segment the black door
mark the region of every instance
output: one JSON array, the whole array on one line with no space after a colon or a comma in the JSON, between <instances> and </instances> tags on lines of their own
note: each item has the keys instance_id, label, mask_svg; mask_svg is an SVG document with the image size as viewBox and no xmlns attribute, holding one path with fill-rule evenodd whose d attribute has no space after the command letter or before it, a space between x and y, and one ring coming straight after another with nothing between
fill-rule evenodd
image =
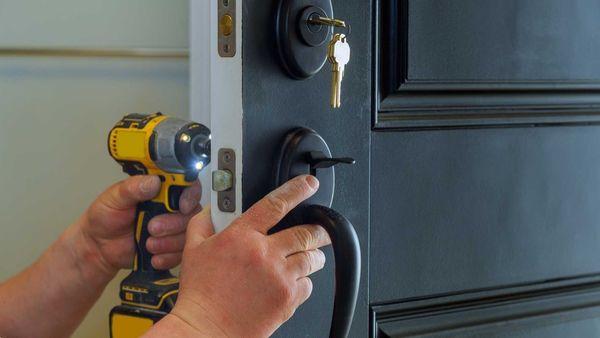
<instances>
[{"instance_id":1,"label":"black door","mask_svg":"<svg viewBox=\"0 0 600 338\"><path fill-rule=\"evenodd\" d=\"M305 81L292 80L281 67L274 36L274 16L279 0L247 0L243 2L243 209L264 196L272 185L273 160L284 133L299 125L317 130L330 145L333 155L354 157L356 165L337 168L334 207L355 225L362 248L361 288L351 336L356 337L452 336L483 337L600 337L600 260L596 257L600 242L600 69L600 0L333 0L335 16L351 23L352 60L345 70L342 110L329 109L330 68ZM324 337L328 334L333 292L333 262L331 258L326 269L314 276L314 295L279 332L278 337Z\"/></svg>"}]
</instances>

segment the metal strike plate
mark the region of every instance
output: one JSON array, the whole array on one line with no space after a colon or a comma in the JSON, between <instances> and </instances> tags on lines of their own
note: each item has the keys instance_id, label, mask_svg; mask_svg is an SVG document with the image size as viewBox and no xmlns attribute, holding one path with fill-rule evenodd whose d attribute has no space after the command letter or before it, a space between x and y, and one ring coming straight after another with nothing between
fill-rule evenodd
<instances>
[{"instance_id":1,"label":"metal strike plate","mask_svg":"<svg viewBox=\"0 0 600 338\"><path fill-rule=\"evenodd\" d=\"M236 211L236 157L233 149L221 148L218 153L218 170L213 173L213 186L217 192L217 198L219 211L232 213ZM230 180L230 182L224 182L221 180ZM214 181L216 177L218 180Z\"/></svg>"},{"instance_id":2,"label":"metal strike plate","mask_svg":"<svg viewBox=\"0 0 600 338\"><path fill-rule=\"evenodd\" d=\"M216 0L218 3L218 52L221 57L234 57L236 53L236 0Z\"/></svg>"}]
</instances>

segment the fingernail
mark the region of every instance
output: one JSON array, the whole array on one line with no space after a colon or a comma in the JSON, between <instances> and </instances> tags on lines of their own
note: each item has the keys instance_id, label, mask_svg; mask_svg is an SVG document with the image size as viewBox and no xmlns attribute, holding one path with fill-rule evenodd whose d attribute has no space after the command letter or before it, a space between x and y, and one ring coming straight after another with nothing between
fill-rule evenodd
<instances>
[{"instance_id":1,"label":"fingernail","mask_svg":"<svg viewBox=\"0 0 600 338\"><path fill-rule=\"evenodd\" d=\"M153 234L156 235L160 235L161 233L161 224L156 221L152 220L151 220L148 225L148 231Z\"/></svg>"},{"instance_id":2,"label":"fingernail","mask_svg":"<svg viewBox=\"0 0 600 338\"><path fill-rule=\"evenodd\" d=\"M306 180L309 185L313 190L317 190L319 186L319 182L317 178L311 175L310 175L306 177Z\"/></svg>"},{"instance_id":3,"label":"fingernail","mask_svg":"<svg viewBox=\"0 0 600 338\"><path fill-rule=\"evenodd\" d=\"M146 243L146 249L150 251L154 250L154 241L153 241L150 239L148 239Z\"/></svg>"},{"instance_id":4,"label":"fingernail","mask_svg":"<svg viewBox=\"0 0 600 338\"><path fill-rule=\"evenodd\" d=\"M148 193L154 190L155 190L159 180L157 176L149 176L144 178L140 184L140 188L141 192L146 193Z\"/></svg>"},{"instance_id":5,"label":"fingernail","mask_svg":"<svg viewBox=\"0 0 600 338\"><path fill-rule=\"evenodd\" d=\"M322 268L325 266L326 262L326 257L323 251L319 250L317 250L319 257L319 261L321 269Z\"/></svg>"}]
</instances>

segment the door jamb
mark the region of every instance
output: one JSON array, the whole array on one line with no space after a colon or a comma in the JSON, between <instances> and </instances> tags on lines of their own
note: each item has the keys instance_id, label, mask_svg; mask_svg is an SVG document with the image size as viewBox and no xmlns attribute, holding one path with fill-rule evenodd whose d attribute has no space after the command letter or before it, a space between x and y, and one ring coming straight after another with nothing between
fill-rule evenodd
<instances>
[{"instance_id":1,"label":"door jamb","mask_svg":"<svg viewBox=\"0 0 600 338\"><path fill-rule=\"evenodd\" d=\"M212 158L210 167L205 170L202 175L203 191L206 196L210 195L211 212L216 231L222 230L242 213L242 161L243 157L242 138L243 127L242 122L243 115L242 94L242 0L235 1L236 6L235 29L237 37L236 42L236 53L234 57L220 57L218 51L218 1L192 0L190 4L190 82L190 100L191 116L193 120L209 125L212 133ZM234 180L236 195L236 210L232 213L219 211L217 200L217 193L212 191L211 176L212 171L217 169L217 158L218 150L224 148L229 148L234 150L236 154L236 172Z\"/></svg>"}]
</instances>

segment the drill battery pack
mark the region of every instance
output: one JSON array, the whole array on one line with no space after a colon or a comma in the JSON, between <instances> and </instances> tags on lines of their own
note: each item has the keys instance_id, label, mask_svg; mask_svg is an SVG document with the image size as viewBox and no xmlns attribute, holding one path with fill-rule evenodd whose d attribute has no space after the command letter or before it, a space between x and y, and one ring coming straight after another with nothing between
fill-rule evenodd
<instances>
[{"instance_id":1,"label":"drill battery pack","mask_svg":"<svg viewBox=\"0 0 600 338\"><path fill-rule=\"evenodd\" d=\"M145 333L157 322L167 314L166 312L125 305L120 305L113 308L110 314L110 338L129 338L140 337Z\"/></svg>"},{"instance_id":2,"label":"drill battery pack","mask_svg":"<svg viewBox=\"0 0 600 338\"><path fill-rule=\"evenodd\" d=\"M134 270L129 276L122 281L120 295L122 304L113 308L109 316L110 326L110 338L136 338L141 336L172 310L176 301L178 293L179 285L178 279L172 275L169 271L148 271Z\"/></svg>"}]
</instances>

